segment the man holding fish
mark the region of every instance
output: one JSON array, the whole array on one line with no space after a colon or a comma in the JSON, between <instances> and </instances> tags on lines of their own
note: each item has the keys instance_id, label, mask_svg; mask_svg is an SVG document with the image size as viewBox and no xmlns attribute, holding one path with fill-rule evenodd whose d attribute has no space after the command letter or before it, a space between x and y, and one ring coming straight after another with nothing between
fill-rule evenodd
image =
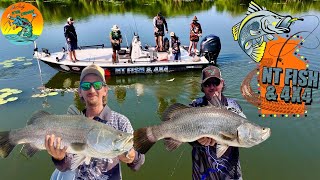
<instances>
[{"instance_id":1,"label":"man holding fish","mask_svg":"<svg viewBox=\"0 0 320 180\"><path fill-rule=\"evenodd\" d=\"M136 150L144 154L159 140L164 139L165 146L167 150L172 151L176 149L184 142L189 142L193 147L192 155L193 165L193 171L192 175L194 180L205 179L242 179L239 157L239 147L249 148L259 144L268 139L271 133L270 128L262 127L246 119L240 107L235 100L225 97L222 93L224 87L224 83L219 68L213 66L209 66L202 71L202 79L201 88L205 96L194 100L190 107L179 103L173 104L164 111L161 124L138 129L134 133L134 146Z\"/></svg>"},{"instance_id":2,"label":"man holding fish","mask_svg":"<svg viewBox=\"0 0 320 180\"><path fill-rule=\"evenodd\" d=\"M225 151L223 155L219 158L217 158L217 147L216 142L214 139L207 137L202 137L196 141L189 143L193 146L192 155L192 167L193 171L192 176L193 179L242 179L240 163L239 158L239 148L230 146L231 147L225 147ZM221 73L220 69L214 66L210 66L202 70L201 85L201 91L204 92L204 96L196 99L190 105L194 107L208 106L208 103L212 102L212 97L217 97L220 102L230 110L235 113L236 113L245 118L246 117L242 111L241 107L237 103L236 101L230 98L225 97L222 92L225 88L225 84L223 79Z\"/></svg>"},{"instance_id":3,"label":"man holding fish","mask_svg":"<svg viewBox=\"0 0 320 180\"><path fill-rule=\"evenodd\" d=\"M144 162L144 155L139 153L132 148L128 152L111 159L103 158L93 158L89 159L89 162L83 163L74 171L70 171L72 163L79 157L75 157L74 154L66 153L67 147L62 148L61 143L64 140L52 134L53 135L47 135L45 139L45 145L48 152L52 157L52 159L56 167L59 171L55 171L51 178L54 179L68 178L92 179L108 179L117 180L122 179L121 174L121 170L119 160L127 164L133 170L138 170ZM133 129L127 117L111 110L105 103L108 89L105 79L104 70L100 67L93 64L85 68L82 72L80 79L80 86L78 90L80 98L86 103L86 108L82 113L88 118L105 124L121 131L133 134ZM95 137L91 138L96 138L97 144L93 145L99 150L102 150L102 145L98 144L99 139ZM107 137L100 142L107 144L110 137ZM111 145L113 145L121 140L114 140ZM128 142L132 142L132 136L131 138Z\"/></svg>"}]
</instances>

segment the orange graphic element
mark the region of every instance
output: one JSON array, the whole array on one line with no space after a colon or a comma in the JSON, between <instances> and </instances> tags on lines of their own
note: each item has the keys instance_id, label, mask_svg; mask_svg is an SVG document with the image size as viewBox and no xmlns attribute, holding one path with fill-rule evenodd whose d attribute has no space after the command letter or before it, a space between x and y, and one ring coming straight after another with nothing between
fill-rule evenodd
<instances>
[{"instance_id":1,"label":"orange graphic element","mask_svg":"<svg viewBox=\"0 0 320 180\"><path fill-rule=\"evenodd\" d=\"M280 95L284 86L285 73L285 69L288 68L300 70L306 69L307 63L295 56L294 53L300 41L291 39L284 45L287 39L279 36L277 40L270 41L267 43L266 50L262 59L260 62L258 79L259 79L261 107L261 114L304 114L305 110L305 103L299 104L294 104L290 102L288 103L280 99ZM276 67L284 69L280 75L280 81L279 85L271 84L275 87L278 97L276 102L267 101L265 96L267 91L266 89L270 84L263 84L262 81L263 67ZM271 104L278 107L280 111L280 109L285 110L280 112L275 109L270 109L267 107ZM279 58L277 63L278 54L282 48ZM302 94L304 90L302 87ZM292 85L289 86L292 88ZM292 97L292 93L290 96Z\"/></svg>"},{"instance_id":2,"label":"orange graphic element","mask_svg":"<svg viewBox=\"0 0 320 180\"><path fill-rule=\"evenodd\" d=\"M4 36L11 42L15 43L20 42L26 42L26 44L33 41L38 38L41 34L43 30L44 23L43 18L40 12L36 7L31 4L23 2L12 4L12 5L5 9L2 16L1 21L1 30ZM20 43L18 44L24 44Z\"/></svg>"}]
</instances>

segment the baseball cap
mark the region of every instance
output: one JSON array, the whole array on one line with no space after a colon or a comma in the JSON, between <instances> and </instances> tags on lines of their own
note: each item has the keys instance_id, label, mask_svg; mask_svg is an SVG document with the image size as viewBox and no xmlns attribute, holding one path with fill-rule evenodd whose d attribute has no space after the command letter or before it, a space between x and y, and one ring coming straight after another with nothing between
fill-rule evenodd
<instances>
[{"instance_id":1,"label":"baseball cap","mask_svg":"<svg viewBox=\"0 0 320 180\"><path fill-rule=\"evenodd\" d=\"M219 68L215 66L209 66L205 68L202 70L202 74L201 81L202 79L202 84L209 79L214 77L220 79L221 81L222 77L221 72Z\"/></svg>"},{"instance_id":2,"label":"baseball cap","mask_svg":"<svg viewBox=\"0 0 320 180\"><path fill-rule=\"evenodd\" d=\"M74 21L72 17L70 17L66 20L69 22L73 22Z\"/></svg>"},{"instance_id":3,"label":"baseball cap","mask_svg":"<svg viewBox=\"0 0 320 180\"><path fill-rule=\"evenodd\" d=\"M175 34L176 33L172 32L170 34L171 38L173 36L175 36Z\"/></svg>"},{"instance_id":4,"label":"baseball cap","mask_svg":"<svg viewBox=\"0 0 320 180\"><path fill-rule=\"evenodd\" d=\"M103 70L100 66L93 64L89 66L88 66L82 70L80 78L80 82L82 82L83 78L87 75L90 74L94 74L101 78L104 83L106 83L105 76L104 68Z\"/></svg>"}]
</instances>

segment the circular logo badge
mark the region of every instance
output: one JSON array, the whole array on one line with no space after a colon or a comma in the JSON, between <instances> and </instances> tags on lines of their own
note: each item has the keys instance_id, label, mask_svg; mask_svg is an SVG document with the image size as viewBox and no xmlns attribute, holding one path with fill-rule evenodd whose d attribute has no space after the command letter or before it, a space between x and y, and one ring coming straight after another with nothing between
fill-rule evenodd
<instances>
[{"instance_id":1,"label":"circular logo badge","mask_svg":"<svg viewBox=\"0 0 320 180\"><path fill-rule=\"evenodd\" d=\"M12 5L7 8L3 13L1 20L1 30L3 34L6 38L8 40L12 43L18 45L25 45L30 44L34 41L41 35L43 28L43 18L39 10L35 7L29 3L20 2Z\"/></svg>"}]
</instances>

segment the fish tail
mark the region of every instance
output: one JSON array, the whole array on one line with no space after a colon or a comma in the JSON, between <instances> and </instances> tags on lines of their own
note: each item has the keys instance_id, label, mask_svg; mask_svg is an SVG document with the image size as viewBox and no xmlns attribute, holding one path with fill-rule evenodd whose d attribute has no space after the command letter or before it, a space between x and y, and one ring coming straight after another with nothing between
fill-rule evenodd
<instances>
[{"instance_id":1,"label":"fish tail","mask_svg":"<svg viewBox=\"0 0 320 180\"><path fill-rule=\"evenodd\" d=\"M135 150L143 154L147 153L150 148L154 145L157 140L156 139L152 132L152 128L150 127L144 127L146 128L141 128L135 131L134 132L134 145L133 145Z\"/></svg>"},{"instance_id":2,"label":"fish tail","mask_svg":"<svg viewBox=\"0 0 320 180\"><path fill-rule=\"evenodd\" d=\"M6 131L4 132L0 132L0 157L2 158L6 158L11 152L15 146L15 144L13 144L10 142L9 135L10 131Z\"/></svg>"}]
</instances>

